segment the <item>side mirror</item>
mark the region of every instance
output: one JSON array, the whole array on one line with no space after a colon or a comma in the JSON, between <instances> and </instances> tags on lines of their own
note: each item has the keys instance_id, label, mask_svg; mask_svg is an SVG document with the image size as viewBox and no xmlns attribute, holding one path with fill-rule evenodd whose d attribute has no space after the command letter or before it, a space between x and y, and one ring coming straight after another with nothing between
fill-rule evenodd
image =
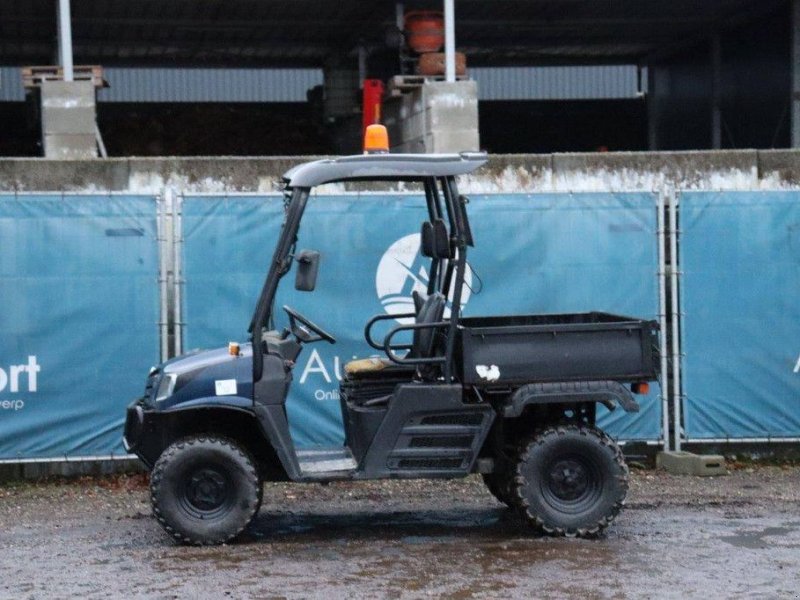
<instances>
[{"instance_id":1,"label":"side mirror","mask_svg":"<svg viewBox=\"0 0 800 600\"><path fill-rule=\"evenodd\" d=\"M302 250L297 254L295 259L298 263L298 267L296 275L295 290L312 292L315 288L320 259L320 252L311 250Z\"/></svg>"}]
</instances>

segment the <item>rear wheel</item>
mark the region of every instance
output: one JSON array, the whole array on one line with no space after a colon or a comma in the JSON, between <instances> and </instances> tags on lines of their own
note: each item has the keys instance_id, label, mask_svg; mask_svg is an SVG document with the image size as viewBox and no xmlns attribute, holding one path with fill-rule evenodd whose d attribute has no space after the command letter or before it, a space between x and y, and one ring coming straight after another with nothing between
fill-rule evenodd
<instances>
[{"instance_id":1,"label":"rear wheel","mask_svg":"<svg viewBox=\"0 0 800 600\"><path fill-rule=\"evenodd\" d=\"M151 502L154 515L167 532L180 542L197 545L219 544L229 541L243 531L258 511L261 502L262 486L257 472L247 452L233 441L223 438L197 436L181 440L168 447L158 460L151 474Z\"/></svg>"},{"instance_id":2,"label":"rear wheel","mask_svg":"<svg viewBox=\"0 0 800 600\"><path fill-rule=\"evenodd\" d=\"M622 507L628 488L628 470L621 451L614 441L604 433L595 428L582 425L567 425L547 429L536 434L521 446L510 490L523 517L535 528L550 535L588 537L596 536L612 522Z\"/></svg>"}]
</instances>

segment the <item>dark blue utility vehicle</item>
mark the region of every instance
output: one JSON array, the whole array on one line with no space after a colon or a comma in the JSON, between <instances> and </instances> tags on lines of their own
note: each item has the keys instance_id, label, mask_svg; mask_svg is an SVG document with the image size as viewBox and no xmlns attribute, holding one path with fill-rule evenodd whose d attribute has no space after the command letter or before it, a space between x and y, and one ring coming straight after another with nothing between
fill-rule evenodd
<instances>
[{"instance_id":1,"label":"dark blue utility vehicle","mask_svg":"<svg viewBox=\"0 0 800 600\"><path fill-rule=\"evenodd\" d=\"M626 496L628 470L618 445L595 426L596 404L638 411L632 392L644 393L656 374L657 325L653 322L603 313L461 317L460 308L468 251L474 244L467 214L467 198L457 192L455 176L471 173L487 161L483 153L443 155L363 155L305 163L285 173L285 220L249 327L250 343L177 357L150 370L143 397L129 405L125 429L125 445L150 468L153 513L168 532L178 540L193 544L217 544L239 535L259 510L263 481L319 482L386 478L454 478L480 472L493 495L519 512L534 529L554 535L592 536L605 528L616 517ZM295 289L313 292L321 259L317 251L296 249L298 232L312 188L323 183L363 181L411 181L424 188L428 217L421 225L422 254L430 260L428 294L416 294L413 314L365 316L364 349L368 358L346 364L340 394L346 441L342 447L298 449L292 444L285 405L295 363L305 344L336 341L327 330L286 305L289 326L282 330L272 328L276 290L293 268ZM380 340L375 333L401 317L413 322L395 326Z\"/></svg>"}]
</instances>

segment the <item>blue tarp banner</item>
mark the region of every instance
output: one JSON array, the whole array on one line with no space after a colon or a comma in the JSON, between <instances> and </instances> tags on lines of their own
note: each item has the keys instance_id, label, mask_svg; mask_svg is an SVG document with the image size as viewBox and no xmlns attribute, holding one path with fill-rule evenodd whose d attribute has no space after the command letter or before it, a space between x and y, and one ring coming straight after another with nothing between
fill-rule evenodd
<instances>
[{"instance_id":1,"label":"blue tarp banner","mask_svg":"<svg viewBox=\"0 0 800 600\"><path fill-rule=\"evenodd\" d=\"M703 192L683 193L680 197L680 246L682 333L684 408L685 431L688 439L790 437L800 436L800 307L796 295L800 289L800 192Z\"/></svg>"},{"instance_id":2,"label":"blue tarp banner","mask_svg":"<svg viewBox=\"0 0 800 600\"><path fill-rule=\"evenodd\" d=\"M599 310L653 319L658 315L657 252L655 197L651 194L471 195L470 214L477 247L468 254L472 267L464 294L464 315L516 314ZM387 194L312 196L301 227L297 249L319 249L322 259L316 292L302 293L293 290L293 272L282 281L275 304L277 328L287 323L280 306L288 304L335 335L338 344L318 343L305 347L295 368L293 388L287 406L293 436L298 446L341 443L343 434L337 388L344 362L373 354L362 336L366 321L375 314L409 312L412 290L423 290L427 281L426 263L419 254L419 226L427 216L423 197ZM231 340L243 340L271 257L284 210L280 196L187 197L183 201L186 349L220 346ZM660 436L660 406L655 385L649 396L642 399L642 411L634 415L619 410L602 416L601 425L614 435L628 439L654 440Z\"/></svg>"},{"instance_id":3,"label":"blue tarp banner","mask_svg":"<svg viewBox=\"0 0 800 600\"><path fill-rule=\"evenodd\" d=\"M148 368L158 362L158 269L156 231L156 199L152 197L111 195L21 195L0 196L0 459L78 457L123 454L121 439L126 404L141 395Z\"/></svg>"}]
</instances>

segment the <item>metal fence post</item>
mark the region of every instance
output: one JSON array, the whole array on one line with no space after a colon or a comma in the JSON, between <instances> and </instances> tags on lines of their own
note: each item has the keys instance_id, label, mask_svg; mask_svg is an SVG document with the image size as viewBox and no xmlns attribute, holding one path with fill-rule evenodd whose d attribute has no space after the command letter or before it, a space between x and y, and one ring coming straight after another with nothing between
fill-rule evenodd
<instances>
[{"instance_id":1,"label":"metal fence post","mask_svg":"<svg viewBox=\"0 0 800 600\"><path fill-rule=\"evenodd\" d=\"M668 382L667 373L668 365L667 334L668 328L666 298L667 294L667 288L665 213L665 200L666 190L662 188L658 193L656 206L657 214L657 228L658 250L659 322L661 333L659 337L660 369L661 376L660 381L662 432L663 450L668 450L670 445L669 426Z\"/></svg>"},{"instance_id":2,"label":"metal fence post","mask_svg":"<svg viewBox=\"0 0 800 600\"><path fill-rule=\"evenodd\" d=\"M165 228L166 212L166 204L165 193L156 196L156 232L159 263L158 281L160 306L159 319L160 343L160 359L163 363L169 356L169 311L168 288L168 250L166 244Z\"/></svg>"},{"instance_id":3,"label":"metal fence post","mask_svg":"<svg viewBox=\"0 0 800 600\"><path fill-rule=\"evenodd\" d=\"M183 309L183 290L184 280L182 262L183 243L182 224L182 215L183 195L179 194L175 196L173 207L173 244L174 292L173 296L174 300L174 343L175 355L179 355L183 353L183 336L184 332Z\"/></svg>"},{"instance_id":4,"label":"metal fence post","mask_svg":"<svg viewBox=\"0 0 800 600\"><path fill-rule=\"evenodd\" d=\"M680 323L679 290L679 269L678 238L679 234L677 209L678 201L678 195L673 189L669 195L669 223L670 249L671 317L672 372L673 424L673 451L681 451L681 423L682 401L681 384Z\"/></svg>"}]
</instances>

